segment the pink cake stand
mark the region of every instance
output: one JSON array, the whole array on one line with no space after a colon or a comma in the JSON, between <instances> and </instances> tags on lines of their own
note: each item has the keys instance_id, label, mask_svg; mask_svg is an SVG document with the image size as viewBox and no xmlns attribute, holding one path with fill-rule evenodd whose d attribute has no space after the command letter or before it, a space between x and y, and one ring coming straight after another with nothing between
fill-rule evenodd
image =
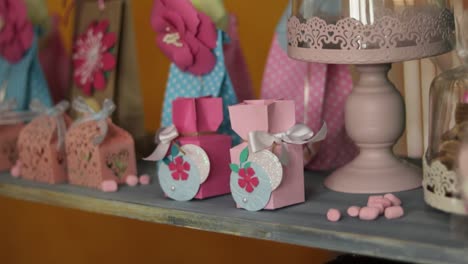
<instances>
[{"instance_id":1,"label":"pink cake stand","mask_svg":"<svg viewBox=\"0 0 468 264\"><path fill-rule=\"evenodd\" d=\"M347 100L345 111L345 121L347 133L360 149L360 154L352 161L329 176L325 181L326 186L335 191L351 193L378 193L404 191L420 187L423 178L420 169L405 162L394 156L392 147L404 131L405 117L405 108L402 96L386 76L393 62L412 60L441 54L451 50L454 42L454 22L452 12L443 5L444 1L409 1L375 0L358 1L352 0L293 0L292 15L288 22L288 55L298 60L331 64L355 64L360 76L360 80ZM407 2L418 2L411 5Z\"/></svg>"}]
</instances>

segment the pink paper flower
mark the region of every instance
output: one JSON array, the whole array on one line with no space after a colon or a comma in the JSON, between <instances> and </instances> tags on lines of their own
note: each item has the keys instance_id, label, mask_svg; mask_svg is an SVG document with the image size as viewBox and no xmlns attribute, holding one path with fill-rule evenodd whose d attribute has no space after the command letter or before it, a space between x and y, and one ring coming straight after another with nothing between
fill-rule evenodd
<instances>
[{"instance_id":1,"label":"pink paper flower","mask_svg":"<svg viewBox=\"0 0 468 264\"><path fill-rule=\"evenodd\" d=\"M238 179L238 184L241 188L245 189L248 193L252 193L257 186L259 185L259 181L257 177L253 177L255 176L255 172L252 168L248 168L246 169L240 169L238 173L240 177L240 179Z\"/></svg>"},{"instance_id":2,"label":"pink paper flower","mask_svg":"<svg viewBox=\"0 0 468 264\"><path fill-rule=\"evenodd\" d=\"M169 168L172 173L171 176L172 174L173 179L179 181L179 180L186 181L188 178L188 173L186 173L190 171L190 165L188 162L184 161L182 157L180 156L173 159L175 160L170 163L169 164Z\"/></svg>"},{"instance_id":3,"label":"pink paper flower","mask_svg":"<svg viewBox=\"0 0 468 264\"><path fill-rule=\"evenodd\" d=\"M102 21L95 21L90 24L88 28L83 34L79 36L74 46L73 62L74 66L74 80L77 86L80 87L85 95L91 96L94 89L99 90L104 90L106 87L106 73L114 69L116 65L116 60L111 51L117 40L117 35L113 32L108 32L109 22L107 19Z\"/></svg>"},{"instance_id":4,"label":"pink paper flower","mask_svg":"<svg viewBox=\"0 0 468 264\"><path fill-rule=\"evenodd\" d=\"M217 34L216 26L207 15L197 11L189 0L156 0L155 3L151 20L152 27L158 34L156 40L158 45L165 55L180 69L196 75L201 75L209 73L214 67L216 63L216 58L212 50L216 48Z\"/></svg>"},{"instance_id":5,"label":"pink paper flower","mask_svg":"<svg viewBox=\"0 0 468 264\"><path fill-rule=\"evenodd\" d=\"M0 0L0 55L11 63L15 63L22 59L28 49L32 46L34 35L33 26L27 15L27 9L23 0Z\"/></svg>"}]
</instances>

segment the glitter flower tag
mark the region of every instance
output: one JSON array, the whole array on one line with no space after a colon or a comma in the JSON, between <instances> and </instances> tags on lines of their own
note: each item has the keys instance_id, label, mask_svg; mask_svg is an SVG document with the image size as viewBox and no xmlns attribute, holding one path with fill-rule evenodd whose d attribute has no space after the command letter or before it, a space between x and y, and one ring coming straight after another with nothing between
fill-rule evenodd
<instances>
[{"instance_id":1,"label":"glitter flower tag","mask_svg":"<svg viewBox=\"0 0 468 264\"><path fill-rule=\"evenodd\" d=\"M258 211L264 209L268 203L272 193L281 183L283 171L282 170L282 166L277 157L272 153L268 151L262 151L249 156L249 150L247 146L240 154L240 164L230 164L231 171L230 182L231 192L234 199L239 207L251 211Z\"/></svg>"},{"instance_id":2,"label":"glitter flower tag","mask_svg":"<svg viewBox=\"0 0 468 264\"><path fill-rule=\"evenodd\" d=\"M112 52L113 49L117 42L117 36L115 32L109 32L109 21L106 20L92 22L84 33L80 35L74 45L73 52L74 78L75 83L82 91L87 96L91 96L94 90L105 90L107 83L107 77L110 71L114 70L116 66L116 59Z\"/></svg>"},{"instance_id":3,"label":"glitter flower tag","mask_svg":"<svg viewBox=\"0 0 468 264\"><path fill-rule=\"evenodd\" d=\"M201 184L207 180L210 170L210 161L205 151L198 146L189 144L181 147L174 143L171 148L170 154L158 163L158 176L161 187L167 196L178 201L187 201L193 199L198 192Z\"/></svg>"}]
</instances>

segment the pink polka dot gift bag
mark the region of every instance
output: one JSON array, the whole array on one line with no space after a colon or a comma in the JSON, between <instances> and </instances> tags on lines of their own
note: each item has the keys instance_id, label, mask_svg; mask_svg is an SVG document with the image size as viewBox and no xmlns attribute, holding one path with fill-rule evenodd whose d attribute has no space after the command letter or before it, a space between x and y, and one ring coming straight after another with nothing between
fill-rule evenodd
<instances>
[{"instance_id":1,"label":"pink polka dot gift bag","mask_svg":"<svg viewBox=\"0 0 468 264\"><path fill-rule=\"evenodd\" d=\"M337 168L352 160L358 152L356 147L346 134L344 120L344 110L346 100L352 89L352 79L348 65L331 65L298 61L289 58L287 54L287 19L290 12L290 7L287 8L277 28L266 65L263 79L261 97L265 99L287 99L295 101L296 120L309 126L314 131L318 131L325 121L328 128L327 138L319 144L309 145L304 146L304 161L307 168L317 170L325 170Z\"/></svg>"}]
</instances>

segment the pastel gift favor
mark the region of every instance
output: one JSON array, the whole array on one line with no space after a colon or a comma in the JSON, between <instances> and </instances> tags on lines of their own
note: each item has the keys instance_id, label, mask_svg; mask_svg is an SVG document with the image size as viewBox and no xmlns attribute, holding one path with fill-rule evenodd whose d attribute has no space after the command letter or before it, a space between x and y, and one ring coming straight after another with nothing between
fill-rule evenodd
<instances>
[{"instance_id":1,"label":"pastel gift favor","mask_svg":"<svg viewBox=\"0 0 468 264\"><path fill-rule=\"evenodd\" d=\"M136 178L137 172L134 141L130 134L126 131L112 123L109 117L111 116L115 109L114 103L108 99L104 100L102 108L99 112L95 112L92 108L87 105L82 97L78 97L73 103L73 108L78 112L84 115L74 122L66 136L67 158L69 181L72 184L101 189L104 191L117 191L118 184L126 183L128 178Z\"/></svg>"},{"instance_id":2,"label":"pastel gift favor","mask_svg":"<svg viewBox=\"0 0 468 264\"><path fill-rule=\"evenodd\" d=\"M51 184L62 183L67 181L65 150L65 137L66 131L72 120L64 113L68 109L69 103L64 101L51 108L47 108L37 101L33 101L30 106L31 110L41 114L21 130L18 141L18 147L21 175L23 178Z\"/></svg>"},{"instance_id":3,"label":"pastel gift favor","mask_svg":"<svg viewBox=\"0 0 468 264\"><path fill-rule=\"evenodd\" d=\"M155 151L147 160L159 160L158 167L158 175L161 187L167 196L175 200L184 201L194 199L202 199L230 193L229 182L229 150L231 146L231 137L227 135L215 134L223 120L223 107L221 98L201 97L203 98L179 98L173 101L173 109L172 109L174 124L161 130L156 137L158 146Z\"/></svg>"},{"instance_id":4,"label":"pastel gift favor","mask_svg":"<svg viewBox=\"0 0 468 264\"><path fill-rule=\"evenodd\" d=\"M9 101L0 102L0 171L7 170L15 166L18 158L17 143L18 138L21 131L25 125L24 122L29 121L35 115L30 112L18 112L14 110L16 107L16 102L13 100L7 100Z\"/></svg>"},{"instance_id":5,"label":"pastel gift favor","mask_svg":"<svg viewBox=\"0 0 468 264\"><path fill-rule=\"evenodd\" d=\"M264 209L275 209L303 202L305 201L304 191L303 155L302 144L324 140L327 130L325 124L316 135L305 125L295 125L295 106L293 101L287 100L250 100L240 104L229 107L230 116L233 129L245 142L232 148L230 152L231 158L231 177L230 181L231 191L238 207L253 211Z\"/></svg>"}]
</instances>

